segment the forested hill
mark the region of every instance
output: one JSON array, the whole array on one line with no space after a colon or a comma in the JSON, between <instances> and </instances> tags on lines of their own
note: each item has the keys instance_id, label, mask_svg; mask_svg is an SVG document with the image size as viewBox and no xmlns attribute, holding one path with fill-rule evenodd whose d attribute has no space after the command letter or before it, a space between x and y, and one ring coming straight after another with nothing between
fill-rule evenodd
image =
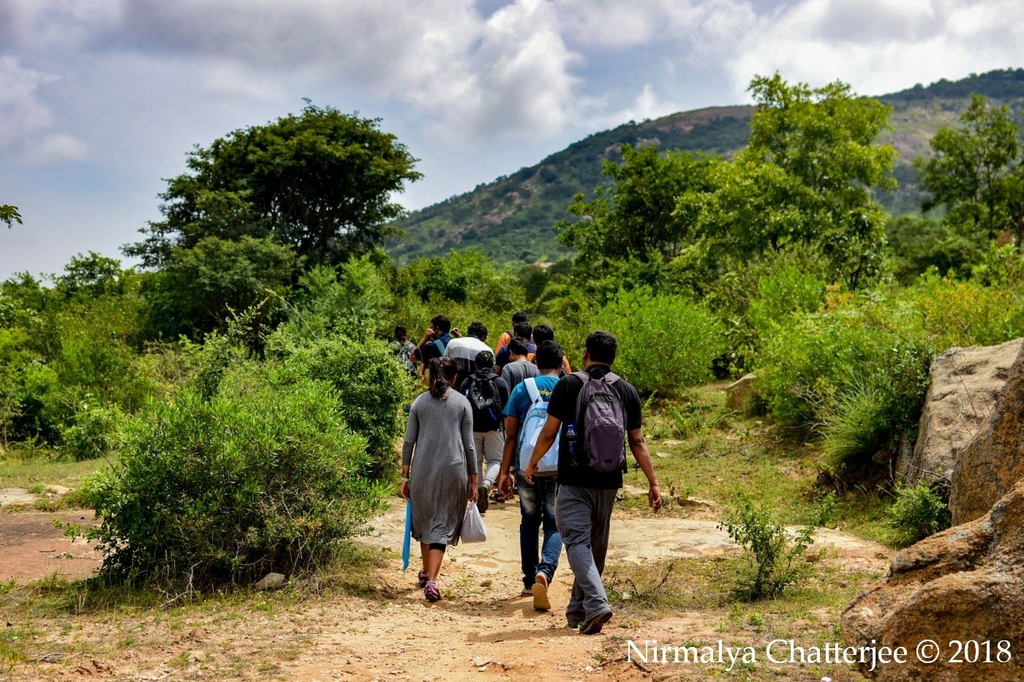
<instances>
[{"instance_id":1,"label":"forested hill","mask_svg":"<svg viewBox=\"0 0 1024 682\"><path fill-rule=\"evenodd\" d=\"M531 166L414 213L401 223L406 236L390 246L390 253L403 262L417 256L445 255L450 249L473 248L497 261L529 263L554 260L566 253L555 237L554 224L567 216L566 209L576 192L590 193L606 180L600 172L604 159L619 160L619 146L657 143L663 150L676 149L729 155L746 145L753 106L726 106L684 112L638 123L633 121L589 136ZM926 87L921 85L877 98L893 108L891 140L900 153L895 173L901 187L895 194L879 197L895 214L915 211L921 201L911 160L928 152L928 141L937 129L953 122L969 102L973 92L1020 110L1024 109L1024 69L994 71L957 81L941 80Z\"/></svg>"}]
</instances>

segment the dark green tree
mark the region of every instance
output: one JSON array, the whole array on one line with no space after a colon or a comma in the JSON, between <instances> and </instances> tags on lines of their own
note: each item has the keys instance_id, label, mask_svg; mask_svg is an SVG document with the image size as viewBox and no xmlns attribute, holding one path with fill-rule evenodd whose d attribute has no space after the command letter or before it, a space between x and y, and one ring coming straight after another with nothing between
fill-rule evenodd
<instances>
[{"instance_id":1,"label":"dark green tree","mask_svg":"<svg viewBox=\"0 0 1024 682\"><path fill-rule=\"evenodd\" d=\"M10 205L0 205L0 222L6 223L9 228L12 227L15 222L21 224L22 220L17 207Z\"/></svg>"},{"instance_id":2,"label":"dark green tree","mask_svg":"<svg viewBox=\"0 0 1024 682\"><path fill-rule=\"evenodd\" d=\"M939 207L945 208L945 220L954 230L984 240L991 240L1007 229L1014 233L1019 245L1024 234L1024 214L1020 190L1024 189L1024 160L1021 155L1020 132L1007 106L991 107L984 96L974 95L970 105L959 118L959 128L942 127L929 142L935 156L915 160L914 164L920 173L923 188L930 194L921 205L924 212Z\"/></svg>"},{"instance_id":3,"label":"dark green tree","mask_svg":"<svg viewBox=\"0 0 1024 682\"><path fill-rule=\"evenodd\" d=\"M716 183L720 188L704 213L702 233L709 239L727 244L733 252L752 254L780 248L793 241L816 244L832 264L834 276L853 290L878 269L885 238L886 213L871 192L896 188L891 169L897 154L891 145L878 143L878 137L888 124L889 108L876 100L855 96L848 85L838 82L814 89L804 84L789 85L777 74L771 77L757 76L749 86L758 107L751 121L751 137L747 147L739 153L733 163L721 168Z\"/></svg>"},{"instance_id":4,"label":"dark green tree","mask_svg":"<svg viewBox=\"0 0 1024 682\"><path fill-rule=\"evenodd\" d=\"M635 149L629 145L622 145L622 164L606 161L602 172L615 184L597 189L595 198L588 202L582 194L577 194L568 209L579 220L559 222L559 241L577 251L579 260L586 262L632 258L645 263L657 256L676 257L686 243L693 240L694 214L675 210L680 196L709 192L708 168L712 160L685 152L661 154L655 145Z\"/></svg>"},{"instance_id":5,"label":"dark green tree","mask_svg":"<svg viewBox=\"0 0 1024 682\"><path fill-rule=\"evenodd\" d=\"M207 236L192 248L177 247L173 249L163 264L163 270L153 275L147 295L152 301L152 333L175 339L180 333L197 339L209 331L225 329L232 316L258 305L261 311L250 321L259 327L256 334L273 322L272 316L281 295L288 291L297 268L297 259L292 247L277 243L274 239L244 236L236 241Z\"/></svg>"},{"instance_id":6,"label":"dark green tree","mask_svg":"<svg viewBox=\"0 0 1024 682\"><path fill-rule=\"evenodd\" d=\"M279 243L292 246L307 266L342 263L351 256L366 253L394 232L390 223L405 212L391 197L404 188L405 182L418 180L422 175L414 170L415 160L394 135L379 130L379 119L365 119L308 104L300 115L289 115L269 124L238 130L188 154L188 172L168 180L168 190L162 194L164 219L140 230L147 238L123 248L126 254L140 258L147 267L162 267L175 248L193 249L205 237L236 241L245 236L261 239L273 235Z\"/></svg>"}]
</instances>

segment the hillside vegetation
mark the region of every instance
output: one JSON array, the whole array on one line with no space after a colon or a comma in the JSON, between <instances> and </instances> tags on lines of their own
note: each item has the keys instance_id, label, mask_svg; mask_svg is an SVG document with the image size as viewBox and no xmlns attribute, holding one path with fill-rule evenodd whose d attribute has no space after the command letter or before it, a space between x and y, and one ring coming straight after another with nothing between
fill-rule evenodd
<instances>
[{"instance_id":1,"label":"hillside vegetation","mask_svg":"<svg viewBox=\"0 0 1024 682\"><path fill-rule=\"evenodd\" d=\"M743 148L748 139L753 106L728 106L696 110L640 122L631 121L610 130L598 132L530 166L481 185L474 190L417 211L396 224L406 232L388 246L389 253L402 263L418 256L442 256L452 249L475 249L499 263L525 264L559 260L570 252L556 240L556 223L567 218L566 208L577 193L592 193L597 186L608 182L600 174L604 161L621 162L621 144L635 146L656 145L663 151L678 150L728 156ZM875 98L893 109L883 140L890 141L900 155L892 171L900 186L892 192L879 192L877 198L894 216L917 213L923 197L912 161L929 154L929 141L938 129L955 121L970 102L972 94L980 94L998 104L1005 103L1018 112L1024 108L1024 69L993 71L956 81L941 80L926 87L921 85Z\"/></svg>"}]
</instances>

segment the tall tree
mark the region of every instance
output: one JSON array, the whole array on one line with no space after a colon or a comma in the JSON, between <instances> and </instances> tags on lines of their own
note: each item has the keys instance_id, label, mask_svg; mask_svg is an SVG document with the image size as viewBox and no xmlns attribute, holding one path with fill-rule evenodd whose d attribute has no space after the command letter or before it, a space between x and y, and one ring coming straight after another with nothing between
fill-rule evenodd
<instances>
[{"instance_id":1,"label":"tall tree","mask_svg":"<svg viewBox=\"0 0 1024 682\"><path fill-rule=\"evenodd\" d=\"M193 248L206 237L235 240L247 236L258 238L273 236L279 243L291 245L307 265L341 263L351 256L363 254L383 242L394 231L388 224L404 213L391 196L422 176L413 169L416 161L394 135L379 130L379 119L364 119L307 103L301 115L289 115L266 125L238 130L188 154L188 172L168 180L168 190L161 195L163 219L140 230L147 238L123 248L127 255L140 257L146 266L161 267L175 248Z\"/></svg>"},{"instance_id":2,"label":"tall tree","mask_svg":"<svg viewBox=\"0 0 1024 682\"><path fill-rule=\"evenodd\" d=\"M16 222L20 224L23 222L17 207L10 205L0 205L0 222L6 223L9 228Z\"/></svg>"},{"instance_id":3,"label":"tall tree","mask_svg":"<svg viewBox=\"0 0 1024 682\"><path fill-rule=\"evenodd\" d=\"M878 137L887 125L890 109L876 100L854 96L848 85L838 82L814 89L804 84L789 85L777 74L771 77L756 76L749 87L758 106L751 122L751 135L748 145L730 164L721 164L715 173L718 189L704 206L701 232L712 247L726 248L733 254L750 255L780 248L795 241L818 245L832 264L834 275L854 289L876 269L885 237L886 212L872 196L872 190L890 190L896 186L891 174L897 153L891 145L878 143Z\"/></svg>"},{"instance_id":4,"label":"tall tree","mask_svg":"<svg viewBox=\"0 0 1024 682\"><path fill-rule=\"evenodd\" d=\"M1024 182L1024 166L1019 139L1019 130L1007 106L991 107L984 96L974 95L970 105L959 118L959 128L941 127L929 142L935 156L914 160L921 177L923 188L930 194L921 205L925 212L941 206L946 210L945 220L954 229L986 240L996 238L1005 228L1014 231L1019 245L1024 231L1024 215L1021 211L1020 191Z\"/></svg>"},{"instance_id":5,"label":"tall tree","mask_svg":"<svg viewBox=\"0 0 1024 682\"><path fill-rule=\"evenodd\" d=\"M567 210L582 220L559 222L559 241L577 250L580 261L591 262L601 259L634 258L644 263L656 256L675 257L687 242L691 241L695 215L676 211L677 202L683 195L708 191L708 168L712 160L685 152L659 153L657 146L647 146L637 149L623 144L622 151L623 163L605 162L602 173L615 182L612 186L598 188L594 200L588 201L579 193Z\"/></svg>"}]
</instances>

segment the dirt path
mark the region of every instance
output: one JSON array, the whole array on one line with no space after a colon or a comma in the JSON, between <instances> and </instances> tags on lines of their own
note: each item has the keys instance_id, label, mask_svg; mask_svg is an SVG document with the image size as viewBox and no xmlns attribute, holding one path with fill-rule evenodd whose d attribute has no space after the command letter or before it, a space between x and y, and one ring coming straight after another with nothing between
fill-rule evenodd
<instances>
[{"instance_id":1,"label":"dirt path","mask_svg":"<svg viewBox=\"0 0 1024 682\"><path fill-rule=\"evenodd\" d=\"M493 505L485 517L489 542L451 548L439 583L446 599L429 605L415 585L416 558L406 574L393 559L377 594L368 598L311 597L284 607L255 594L236 606L224 604L169 611L150 609L114 618L102 611L73 617L62 626L33 619L35 661L20 664L8 678L0 665L0 679L56 679L94 677L130 680L264 678L297 680L664 679L701 680L724 673L727 664L648 666L650 673L625 660L628 639L640 644L653 640L673 645L713 644L724 638L721 613L686 612L652 621L617 616L598 637L583 637L565 627L566 582L571 576L564 556L551 591L552 612L534 612L530 598L519 598L518 504ZM671 557L705 556L736 550L714 522L663 517L621 517L615 513L609 562L639 562ZM38 560L41 541L63 549L73 547L52 528L53 514L28 512L0 514L0 538L6 538L1 566L17 566L19 578L46 577L57 560ZM841 533L825 532L818 542L835 546L841 560L857 570L883 570L891 550ZM405 510L399 504L372 523L377 530L360 541L367 546L400 552ZM807 666L789 666L769 676L820 680L822 673ZM775 634L746 632L729 644L762 646ZM836 681L858 679L848 671L827 672ZM17 628L19 614L0 614L0 619ZM748 677L736 669L729 676Z\"/></svg>"}]
</instances>

